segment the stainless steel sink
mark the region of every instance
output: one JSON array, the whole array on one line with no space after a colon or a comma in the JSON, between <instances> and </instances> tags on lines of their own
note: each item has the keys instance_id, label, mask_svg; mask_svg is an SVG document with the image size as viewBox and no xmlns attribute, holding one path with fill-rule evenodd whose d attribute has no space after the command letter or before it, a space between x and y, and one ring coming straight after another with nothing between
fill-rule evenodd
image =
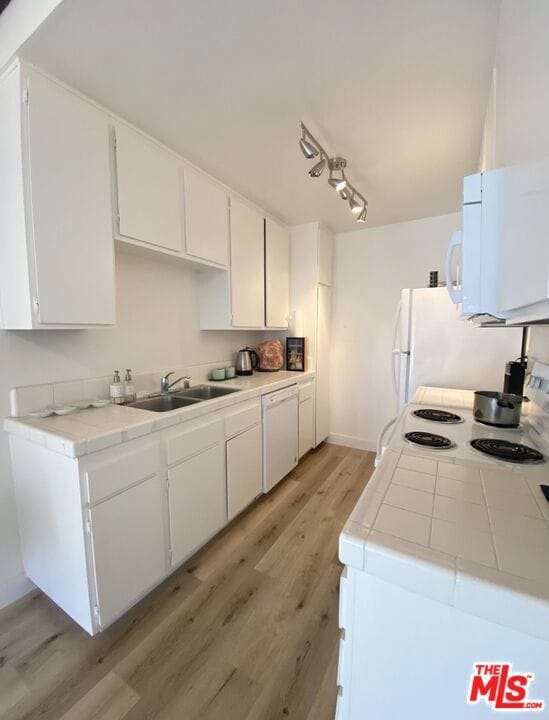
<instances>
[{"instance_id":1,"label":"stainless steel sink","mask_svg":"<svg viewBox=\"0 0 549 720\"><path fill-rule=\"evenodd\" d=\"M167 395L163 395L138 401L133 403L129 403L128 407L147 410L155 412L165 412L173 410L198 403L201 399L186 397L182 397L171 394Z\"/></svg>"},{"instance_id":2,"label":"stainless steel sink","mask_svg":"<svg viewBox=\"0 0 549 720\"><path fill-rule=\"evenodd\" d=\"M235 392L239 392L239 388L222 387L206 385L198 385L188 389L176 392L177 397L201 400L208 400L224 396Z\"/></svg>"}]
</instances>

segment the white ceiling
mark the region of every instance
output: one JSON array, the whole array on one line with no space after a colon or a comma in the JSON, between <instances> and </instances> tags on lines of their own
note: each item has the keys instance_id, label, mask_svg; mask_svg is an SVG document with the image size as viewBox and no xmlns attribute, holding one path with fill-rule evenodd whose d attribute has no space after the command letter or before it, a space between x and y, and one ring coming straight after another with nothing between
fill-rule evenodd
<instances>
[{"instance_id":1,"label":"white ceiling","mask_svg":"<svg viewBox=\"0 0 549 720\"><path fill-rule=\"evenodd\" d=\"M25 45L21 54L128 119L291 225L320 218L339 231L357 228L347 206L327 184L325 176L313 181L306 173L310 165L298 148L299 122L302 118L317 130L328 151L348 158L348 177L369 198L369 227L454 211L459 208L461 177L476 170L496 36L499 0L92 0L64 0Z\"/></svg>"}]
</instances>

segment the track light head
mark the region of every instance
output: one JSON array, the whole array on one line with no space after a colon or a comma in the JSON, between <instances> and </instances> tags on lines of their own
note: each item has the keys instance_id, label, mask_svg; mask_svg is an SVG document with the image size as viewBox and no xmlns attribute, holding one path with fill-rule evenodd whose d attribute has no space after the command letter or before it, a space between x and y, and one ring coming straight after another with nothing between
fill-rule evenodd
<instances>
[{"instance_id":1,"label":"track light head","mask_svg":"<svg viewBox=\"0 0 549 720\"><path fill-rule=\"evenodd\" d=\"M344 190L347 184L346 178L342 176L341 178L336 178L330 177L328 182L338 193Z\"/></svg>"},{"instance_id":2,"label":"track light head","mask_svg":"<svg viewBox=\"0 0 549 720\"><path fill-rule=\"evenodd\" d=\"M302 151L304 156L308 159L313 159L319 155L319 151L313 144L306 140L304 132L299 142L299 145Z\"/></svg>"},{"instance_id":3,"label":"track light head","mask_svg":"<svg viewBox=\"0 0 549 720\"><path fill-rule=\"evenodd\" d=\"M362 208L360 204L356 202L356 201L352 195L349 199L349 205L352 213L356 215L360 214L362 212Z\"/></svg>"},{"instance_id":4,"label":"track light head","mask_svg":"<svg viewBox=\"0 0 549 720\"><path fill-rule=\"evenodd\" d=\"M349 196L349 195L346 189L345 188L340 191L339 190L339 195L342 200L348 200Z\"/></svg>"},{"instance_id":5,"label":"track light head","mask_svg":"<svg viewBox=\"0 0 549 720\"><path fill-rule=\"evenodd\" d=\"M325 169L326 165L326 159L323 157L321 157L320 161L313 166L309 171L309 175L314 178L319 177Z\"/></svg>"},{"instance_id":6,"label":"track light head","mask_svg":"<svg viewBox=\"0 0 549 720\"><path fill-rule=\"evenodd\" d=\"M357 219L357 223L366 223L367 211L366 205L364 205Z\"/></svg>"}]
</instances>

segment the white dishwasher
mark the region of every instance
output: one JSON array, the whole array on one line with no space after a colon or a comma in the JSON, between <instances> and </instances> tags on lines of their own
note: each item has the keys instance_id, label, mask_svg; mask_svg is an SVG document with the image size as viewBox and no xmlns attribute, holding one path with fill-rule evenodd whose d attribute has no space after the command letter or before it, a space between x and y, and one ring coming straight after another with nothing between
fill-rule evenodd
<instances>
[{"instance_id":1,"label":"white dishwasher","mask_svg":"<svg viewBox=\"0 0 549 720\"><path fill-rule=\"evenodd\" d=\"M297 465L298 457L298 387L294 385L262 396L263 433L263 486L264 492L268 492Z\"/></svg>"}]
</instances>

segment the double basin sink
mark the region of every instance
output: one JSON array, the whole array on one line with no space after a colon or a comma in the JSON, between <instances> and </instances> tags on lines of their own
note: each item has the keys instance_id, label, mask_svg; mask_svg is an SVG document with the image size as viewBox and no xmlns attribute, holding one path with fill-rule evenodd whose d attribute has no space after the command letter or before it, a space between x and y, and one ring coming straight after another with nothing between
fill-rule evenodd
<instances>
[{"instance_id":1,"label":"double basin sink","mask_svg":"<svg viewBox=\"0 0 549 720\"><path fill-rule=\"evenodd\" d=\"M224 396L239 391L237 388L217 387L206 385L199 385L187 389L163 394L131 403L127 403L129 407L157 412L165 412L192 405L204 401Z\"/></svg>"}]
</instances>

